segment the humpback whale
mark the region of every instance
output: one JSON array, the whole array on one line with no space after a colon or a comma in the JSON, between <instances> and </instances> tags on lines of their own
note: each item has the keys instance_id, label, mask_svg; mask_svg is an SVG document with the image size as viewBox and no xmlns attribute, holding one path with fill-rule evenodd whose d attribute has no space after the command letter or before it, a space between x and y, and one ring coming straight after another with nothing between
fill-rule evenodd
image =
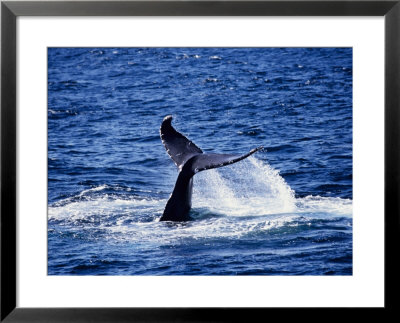
<instances>
[{"instance_id":1,"label":"humpback whale","mask_svg":"<svg viewBox=\"0 0 400 323\"><path fill-rule=\"evenodd\" d=\"M193 180L193 176L200 171L216 168L232 164L242 160L246 158L262 148L260 147L253 149L248 153L243 155L233 154L225 154L205 153L191 141L173 128L172 124L172 116L168 115L163 120L160 129L160 134L161 140L168 154L177 166L179 170L178 176L172 193L167 203L160 221L186 221L190 220L189 211L191 207Z\"/></svg>"}]
</instances>

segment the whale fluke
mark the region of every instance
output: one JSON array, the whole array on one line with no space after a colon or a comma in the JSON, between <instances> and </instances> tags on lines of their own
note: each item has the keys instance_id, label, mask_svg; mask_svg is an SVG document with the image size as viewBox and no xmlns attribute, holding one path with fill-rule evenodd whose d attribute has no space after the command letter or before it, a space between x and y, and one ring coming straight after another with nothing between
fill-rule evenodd
<instances>
[{"instance_id":1,"label":"whale fluke","mask_svg":"<svg viewBox=\"0 0 400 323\"><path fill-rule=\"evenodd\" d=\"M244 159L262 148L263 147L259 147L252 150L248 153L243 155L233 154L218 154L210 153L198 155L193 158L192 165L192 170L196 173L200 171L216 168L229 165L235 163Z\"/></svg>"},{"instance_id":2,"label":"whale fluke","mask_svg":"<svg viewBox=\"0 0 400 323\"><path fill-rule=\"evenodd\" d=\"M172 126L172 116L169 115L164 118L160 128L160 136L167 152L179 169L178 177L173 191L167 203L160 221L186 221L191 219L188 214L191 207L192 190L193 182L193 176L200 171L221 167L235 163L248 157L263 147L254 148L248 153L243 155L235 154L225 154L205 153L191 141L175 130Z\"/></svg>"},{"instance_id":3,"label":"whale fluke","mask_svg":"<svg viewBox=\"0 0 400 323\"><path fill-rule=\"evenodd\" d=\"M164 118L160 128L160 136L163 143L167 152L174 162L180 168L192 157L199 154L203 153L201 149L188 139L173 128L171 124L172 120L172 116L170 115Z\"/></svg>"}]
</instances>

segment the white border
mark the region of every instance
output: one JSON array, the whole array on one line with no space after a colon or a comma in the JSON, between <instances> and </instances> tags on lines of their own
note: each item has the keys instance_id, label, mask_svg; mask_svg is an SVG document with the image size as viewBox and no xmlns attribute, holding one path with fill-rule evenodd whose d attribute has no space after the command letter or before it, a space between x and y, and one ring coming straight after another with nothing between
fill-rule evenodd
<instances>
[{"instance_id":1,"label":"white border","mask_svg":"<svg viewBox=\"0 0 400 323\"><path fill-rule=\"evenodd\" d=\"M383 263L384 241L383 157L384 129L384 22L383 18L281 18L277 17L171 18L67 18L19 17L17 24L18 57L17 166L18 195L17 215L18 240L17 305L23 307L106 307L221 306L225 307L328 306L384 306L384 268ZM305 47L310 46L353 47L354 87L354 196L353 201L354 257L353 276L347 277L149 277L62 277L46 276L47 256L47 146L47 46L133 46L210 46L214 47L233 46Z\"/></svg>"}]
</instances>

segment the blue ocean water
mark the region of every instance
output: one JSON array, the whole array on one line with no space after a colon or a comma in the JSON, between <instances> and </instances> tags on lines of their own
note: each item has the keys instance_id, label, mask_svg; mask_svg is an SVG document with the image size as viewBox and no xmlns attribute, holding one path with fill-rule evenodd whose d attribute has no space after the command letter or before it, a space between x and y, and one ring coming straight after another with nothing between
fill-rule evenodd
<instances>
[{"instance_id":1,"label":"blue ocean water","mask_svg":"<svg viewBox=\"0 0 400 323\"><path fill-rule=\"evenodd\" d=\"M48 275L352 275L352 48L48 48ZM176 167L165 151L159 136L159 128L164 116L173 114L173 126L190 139L205 152L228 153L245 153L258 146L264 146L265 150L231 166L201 172L195 175L191 216L196 220L183 223L159 222L160 217L174 186L177 175Z\"/></svg>"}]
</instances>

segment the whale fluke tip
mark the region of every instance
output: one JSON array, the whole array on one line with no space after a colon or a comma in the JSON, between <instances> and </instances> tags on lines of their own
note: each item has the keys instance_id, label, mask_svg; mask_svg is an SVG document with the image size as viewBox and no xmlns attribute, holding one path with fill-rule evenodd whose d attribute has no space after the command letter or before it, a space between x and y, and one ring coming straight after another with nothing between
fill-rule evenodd
<instances>
[{"instance_id":1,"label":"whale fluke tip","mask_svg":"<svg viewBox=\"0 0 400 323\"><path fill-rule=\"evenodd\" d=\"M265 148L262 146L258 146L260 147L255 148L250 151L251 154L256 152L260 150L263 150Z\"/></svg>"},{"instance_id":2,"label":"whale fluke tip","mask_svg":"<svg viewBox=\"0 0 400 323\"><path fill-rule=\"evenodd\" d=\"M163 122L168 121L172 121L172 117L173 119L172 115L168 115L164 117Z\"/></svg>"}]
</instances>

